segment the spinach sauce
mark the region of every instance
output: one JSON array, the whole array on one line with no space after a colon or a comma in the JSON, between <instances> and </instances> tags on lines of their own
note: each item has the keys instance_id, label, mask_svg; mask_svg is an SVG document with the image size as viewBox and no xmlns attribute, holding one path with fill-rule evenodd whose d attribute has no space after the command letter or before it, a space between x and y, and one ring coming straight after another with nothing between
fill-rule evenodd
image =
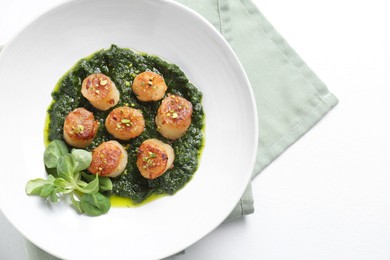
<instances>
[{"instance_id":1,"label":"spinach sauce","mask_svg":"<svg viewBox=\"0 0 390 260\"><path fill-rule=\"evenodd\" d=\"M155 56L144 53L139 53L129 49L125 49L112 45L109 49L99 51L86 58L81 60L61 78L52 94L53 101L48 110L47 141L58 139L63 140L63 126L66 115L77 107L83 107L92 112L100 124L98 132L93 143L85 149L91 151L103 142L116 139L106 131L104 124L106 117L112 109L119 106L127 106L141 110L145 120L145 130L139 137L127 141L117 140L124 146L128 153L128 162L125 172L117 178L113 178L113 191L108 195L115 195L129 198L136 204L142 202L152 195L173 194L185 185L191 178L197 169L199 158L203 145L203 137L204 115L201 102L202 94L194 85L190 83L178 66L169 63ZM142 102L137 99L131 88L133 80L137 74L147 70L158 73L163 76L168 87L167 93L182 96L191 102L193 106L192 122L186 134L175 142L165 138L157 131L154 119L161 101L153 102ZM156 179L149 180L142 177L136 165L136 158L137 150L143 141L150 138L155 138L172 145L175 153L174 167ZM102 73L110 77L117 87L120 93L119 103L115 107L107 111L100 111L93 107L81 94L81 85L84 78L93 73Z\"/></svg>"}]
</instances>

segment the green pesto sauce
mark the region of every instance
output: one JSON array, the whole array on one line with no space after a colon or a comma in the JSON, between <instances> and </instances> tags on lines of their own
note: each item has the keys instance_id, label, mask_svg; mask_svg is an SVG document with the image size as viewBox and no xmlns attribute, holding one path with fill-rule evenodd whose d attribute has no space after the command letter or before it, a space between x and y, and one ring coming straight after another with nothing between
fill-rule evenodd
<instances>
[{"instance_id":1,"label":"green pesto sauce","mask_svg":"<svg viewBox=\"0 0 390 260\"><path fill-rule=\"evenodd\" d=\"M171 195L183 187L191 178L197 169L203 145L204 114L201 102L202 94L194 85L189 82L185 75L177 65L171 64L155 56L144 53L140 53L129 49L125 49L112 45L109 49L99 51L80 61L60 79L52 93L53 101L48 109L48 118L45 131L45 143L58 139L63 140L63 126L66 115L76 108L83 107L93 113L95 117L100 123L98 132L91 145L85 149L91 151L103 142L116 139L108 133L104 126L104 121L109 112L116 107L127 105L142 111L145 121L145 131L138 137L128 141L116 140L124 146L128 153L128 163L126 169L122 175L112 179L114 189L107 195L114 195L129 198L133 204L138 204L152 197L159 197L163 195ZM161 101L153 102L142 102L137 99L131 88L132 82L136 75L147 70L158 73L163 76L168 87L167 93L183 96L192 103L193 107L192 123L184 137L174 141L165 138L157 131L154 119ZM153 180L149 180L142 177L136 165L136 158L137 150L143 141L150 138L156 138L168 143L173 147L175 154L174 167L159 177ZM81 94L81 85L84 78L93 73L102 73L110 77L117 87L120 93L120 100L115 107L107 111L100 111L93 107Z\"/></svg>"}]
</instances>

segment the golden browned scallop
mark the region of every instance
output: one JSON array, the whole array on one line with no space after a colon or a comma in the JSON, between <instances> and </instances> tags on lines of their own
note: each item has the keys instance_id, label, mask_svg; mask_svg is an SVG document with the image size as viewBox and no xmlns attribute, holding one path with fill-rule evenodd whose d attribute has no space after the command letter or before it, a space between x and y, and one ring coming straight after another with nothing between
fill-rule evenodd
<instances>
[{"instance_id":1,"label":"golden browned scallop","mask_svg":"<svg viewBox=\"0 0 390 260\"><path fill-rule=\"evenodd\" d=\"M128 106L124 106L113 109L107 117L105 121L105 125L108 132L116 138L123 140L128 140L136 137L143 133L145 127L145 123L144 118L141 111L137 109L126 107Z\"/></svg>"},{"instance_id":2,"label":"golden browned scallop","mask_svg":"<svg viewBox=\"0 0 390 260\"><path fill-rule=\"evenodd\" d=\"M76 108L66 116L63 129L63 135L66 142L70 145L74 147L80 148L84 148L91 144L98 130L98 121L94 117L93 113L83 108Z\"/></svg>"},{"instance_id":3,"label":"golden browned scallop","mask_svg":"<svg viewBox=\"0 0 390 260\"><path fill-rule=\"evenodd\" d=\"M108 141L101 144L92 151L92 161L88 169L89 173L101 175L99 176L114 177L118 176L125 170L128 160L128 156L127 152L119 142L111 140L113 141Z\"/></svg>"},{"instance_id":4,"label":"golden browned scallop","mask_svg":"<svg viewBox=\"0 0 390 260\"><path fill-rule=\"evenodd\" d=\"M132 86L133 91L136 95L139 100L144 101L157 101L163 98L167 89L167 85L165 83L164 78L160 75L156 73L150 71L146 71L137 75L134 80Z\"/></svg>"},{"instance_id":5,"label":"golden browned scallop","mask_svg":"<svg viewBox=\"0 0 390 260\"><path fill-rule=\"evenodd\" d=\"M189 101L184 98L180 96L174 95L169 95L164 98L157 112L155 120L157 126L157 130L165 137L172 140L178 139L184 135L188 129L191 123L192 115L192 105Z\"/></svg>"},{"instance_id":6,"label":"golden browned scallop","mask_svg":"<svg viewBox=\"0 0 390 260\"><path fill-rule=\"evenodd\" d=\"M119 92L115 84L111 80L108 76L103 74L99 73L97 74L92 74L83 80L81 91L82 95L96 108L104 111L109 109L117 104L119 100L120 96Z\"/></svg>"},{"instance_id":7,"label":"golden browned scallop","mask_svg":"<svg viewBox=\"0 0 390 260\"><path fill-rule=\"evenodd\" d=\"M139 148L137 155L137 159L136 163L139 170L142 176L148 179L154 179L160 176L164 173L170 168L171 168L174 160L174 151L172 147L168 144L156 139L148 139L143 142Z\"/></svg>"}]
</instances>

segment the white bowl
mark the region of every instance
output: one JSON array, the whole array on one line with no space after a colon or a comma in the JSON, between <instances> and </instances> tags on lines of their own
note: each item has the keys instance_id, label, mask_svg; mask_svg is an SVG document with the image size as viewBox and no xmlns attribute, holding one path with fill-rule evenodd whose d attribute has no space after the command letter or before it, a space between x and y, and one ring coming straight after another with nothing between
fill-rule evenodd
<instances>
[{"instance_id":1,"label":"white bowl","mask_svg":"<svg viewBox=\"0 0 390 260\"><path fill-rule=\"evenodd\" d=\"M257 144L257 118L254 100L248 80L242 67L232 50L219 33L203 18L189 9L174 2L158 0L79 0L66 3L51 10L34 21L18 34L0 53L0 88L2 96L0 114L3 119L0 131L2 138L2 148L0 180L0 207L6 217L30 241L55 256L66 259L158 259L177 253L200 239L214 229L227 217L238 201L249 181L253 169ZM43 129L46 110L51 100L50 94L58 79L79 60L102 48L107 48L113 43L125 48L129 48L154 54L180 66L187 76L204 94L203 103L206 116L205 147L199 168L190 182L174 196L168 196L138 208L111 208L108 214L100 217L89 217L76 214L69 206L62 203L52 205L37 197L26 195L24 189L26 182L30 179L46 176L43 165Z\"/></svg>"}]
</instances>

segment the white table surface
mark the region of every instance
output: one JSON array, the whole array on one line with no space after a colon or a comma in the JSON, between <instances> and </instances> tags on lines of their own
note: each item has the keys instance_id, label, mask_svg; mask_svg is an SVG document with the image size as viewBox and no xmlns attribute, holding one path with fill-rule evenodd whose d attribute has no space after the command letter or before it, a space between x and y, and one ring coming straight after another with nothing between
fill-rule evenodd
<instances>
[{"instance_id":1,"label":"white table surface","mask_svg":"<svg viewBox=\"0 0 390 260\"><path fill-rule=\"evenodd\" d=\"M312 1L308 0L253 0L262 12L339 99L340 103L317 125L260 174L252 183L255 202L255 214L222 226L186 250L186 255L175 257L179 260L220 259L226 260L279 259L390 259L390 56L390 15L386 0L357 1L345 0ZM7 42L15 33L37 16L63 0L0 0L0 44ZM25 247L25 240L0 213L0 259L32 259Z\"/></svg>"}]
</instances>

